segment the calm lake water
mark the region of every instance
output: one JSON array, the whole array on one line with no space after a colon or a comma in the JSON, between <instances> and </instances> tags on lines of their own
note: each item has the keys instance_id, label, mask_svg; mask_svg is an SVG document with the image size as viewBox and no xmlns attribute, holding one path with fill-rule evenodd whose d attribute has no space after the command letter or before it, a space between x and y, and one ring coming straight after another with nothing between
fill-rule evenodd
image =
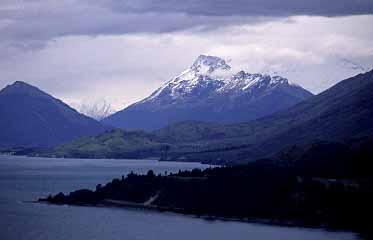
<instances>
[{"instance_id":1,"label":"calm lake water","mask_svg":"<svg viewBox=\"0 0 373 240\"><path fill-rule=\"evenodd\" d=\"M12 239L23 240L51 239L58 240L110 239L147 240L157 239L168 240L228 239L279 240L344 240L359 239L357 234L345 232L330 232L320 229L293 228L234 222L212 221L169 213L160 213L142 210L130 210L115 208L60 206L32 203L27 202L52 193L56 195L59 191L68 192L82 188L94 189L98 183L105 183L116 177L120 177L132 171L139 173L144 173L151 169L158 173L175 172L181 169L204 168L209 166L196 163L185 163L163 162L143 160L96 160L35 158L0 156L0 240Z\"/></svg>"}]
</instances>

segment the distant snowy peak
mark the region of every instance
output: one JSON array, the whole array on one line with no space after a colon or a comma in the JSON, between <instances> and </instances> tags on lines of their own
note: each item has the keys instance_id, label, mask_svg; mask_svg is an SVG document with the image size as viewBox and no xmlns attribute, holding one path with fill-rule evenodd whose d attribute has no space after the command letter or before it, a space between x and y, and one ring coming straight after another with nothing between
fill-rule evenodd
<instances>
[{"instance_id":1,"label":"distant snowy peak","mask_svg":"<svg viewBox=\"0 0 373 240\"><path fill-rule=\"evenodd\" d=\"M71 103L72 106L79 112L85 115L95 119L99 121L112 114L116 111L115 110L106 100L98 100L94 102L84 102L79 104L75 103Z\"/></svg>"},{"instance_id":2,"label":"distant snowy peak","mask_svg":"<svg viewBox=\"0 0 373 240\"><path fill-rule=\"evenodd\" d=\"M274 76L258 74L253 74L242 71L235 73L232 72L231 66L228 65L225 60L218 57L212 56L200 55L195 61L192 66L163 85L147 98L140 102L154 102L159 98L173 98L171 99L183 98L200 91L214 93L240 92L250 92L254 89L261 88L266 88L267 90L278 87L278 86L291 85L295 87L300 87L297 85L292 83L285 78L278 76Z\"/></svg>"}]
</instances>

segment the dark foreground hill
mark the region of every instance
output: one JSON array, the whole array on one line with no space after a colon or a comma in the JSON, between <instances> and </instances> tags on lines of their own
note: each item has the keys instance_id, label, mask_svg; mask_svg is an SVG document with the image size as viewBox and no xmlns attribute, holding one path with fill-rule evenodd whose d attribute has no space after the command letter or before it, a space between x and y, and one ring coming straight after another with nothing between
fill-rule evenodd
<instances>
[{"instance_id":1,"label":"dark foreground hill","mask_svg":"<svg viewBox=\"0 0 373 240\"><path fill-rule=\"evenodd\" d=\"M9 85L0 91L0 148L23 147L48 147L70 141L75 138L87 135L94 135L103 132L106 128L98 122L79 113L61 101L51 96L37 88L24 82L17 81L11 85Z\"/></svg>"},{"instance_id":2,"label":"dark foreground hill","mask_svg":"<svg viewBox=\"0 0 373 240\"><path fill-rule=\"evenodd\" d=\"M372 201L373 201L373 160L373 137L366 137L357 139L350 139L347 144L328 142L319 142L309 145L285 150L272 159L263 159L244 165L187 171L166 175L156 175L151 171L146 175L129 174L126 178L114 179L105 185L98 184L95 191L84 189L72 192L67 195L62 193L40 200L56 204L92 205L126 207L178 212L200 216L231 218L247 221L262 221L273 224L336 228L340 228L364 232L371 232L370 219L373 213Z\"/></svg>"}]
</instances>

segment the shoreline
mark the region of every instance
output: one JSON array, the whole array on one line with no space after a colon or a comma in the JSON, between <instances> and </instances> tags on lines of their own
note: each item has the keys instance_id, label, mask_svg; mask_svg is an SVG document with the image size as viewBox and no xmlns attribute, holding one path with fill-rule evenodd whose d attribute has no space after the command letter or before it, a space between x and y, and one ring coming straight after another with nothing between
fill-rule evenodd
<instances>
[{"instance_id":1,"label":"shoreline","mask_svg":"<svg viewBox=\"0 0 373 240\"><path fill-rule=\"evenodd\" d=\"M208 221L236 222L255 224L259 224L271 226L286 227L297 228L318 229L322 229L328 231L334 231L351 232L359 234L361 233L354 229L339 227L331 227L326 224L306 224L302 221L288 220L271 219L253 218L242 218L227 217L212 215L202 215L200 216L192 213L188 213L181 209L169 207L162 207L154 205L145 205L141 203L130 202L126 201L122 201L107 199L99 203L95 204L82 204L52 203L46 200L43 199L39 200L31 201L31 203L43 204L61 206L89 207L108 208L112 208L128 210L143 211L148 211L160 213L168 213L188 217L196 218Z\"/></svg>"},{"instance_id":2,"label":"shoreline","mask_svg":"<svg viewBox=\"0 0 373 240\"><path fill-rule=\"evenodd\" d=\"M61 160L65 159L70 160L90 160L94 161L99 160L122 161L152 161L166 163L168 162L173 163L184 163L186 164L191 163L195 163L205 165L207 165L211 167L221 167L225 165L223 165L211 164L202 162L194 161L172 161L164 160L157 158L81 158L61 157L54 157L40 156L24 155L20 155L10 154L0 153L0 157L4 156L4 157L25 158L33 158L46 159Z\"/></svg>"}]
</instances>

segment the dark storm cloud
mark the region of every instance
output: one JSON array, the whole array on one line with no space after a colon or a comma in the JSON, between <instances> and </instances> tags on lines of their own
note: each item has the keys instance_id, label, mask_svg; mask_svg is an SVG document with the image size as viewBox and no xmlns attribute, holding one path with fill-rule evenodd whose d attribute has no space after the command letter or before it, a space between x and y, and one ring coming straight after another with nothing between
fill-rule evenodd
<instances>
[{"instance_id":1,"label":"dark storm cloud","mask_svg":"<svg viewBox=\"0 0 373 240\"><path fill-rule=\"evenodd\" d=\"M199 31L235 23L247 23L251 21L257 22L259 20L233 16L227 17L201 16L191 17L184 13L176 12L132 11L114 9L114 5L108 2L97 4L90 4L86 1L39 1L37 0L29 2L15 2L6 4L0 3L0 46L2 47L21 47L28 50L34 47L43 46L46 41L63 36L73 36L86 35L90 36L109 35L140 33L157 33L172 32L197 27Z\"/></svg>"},{"instance_id":2,"label":"dark storm cloud","mask_svg":"<svg viewBox=\"0 0 373 240\"><path fill-rule=\"evenodd\" d=\"M110 0L104 2L114 10L121 11L148 12L148 11L159 12L180 12L192 15L219 16L230 16L234 15L245 16L277 16L306 15L335 16L363 14L369 14L373 13L373 0L207 0L203 1L199 0L135 0L131 1L125 0Z\"/></svg>"}]
</instances>

